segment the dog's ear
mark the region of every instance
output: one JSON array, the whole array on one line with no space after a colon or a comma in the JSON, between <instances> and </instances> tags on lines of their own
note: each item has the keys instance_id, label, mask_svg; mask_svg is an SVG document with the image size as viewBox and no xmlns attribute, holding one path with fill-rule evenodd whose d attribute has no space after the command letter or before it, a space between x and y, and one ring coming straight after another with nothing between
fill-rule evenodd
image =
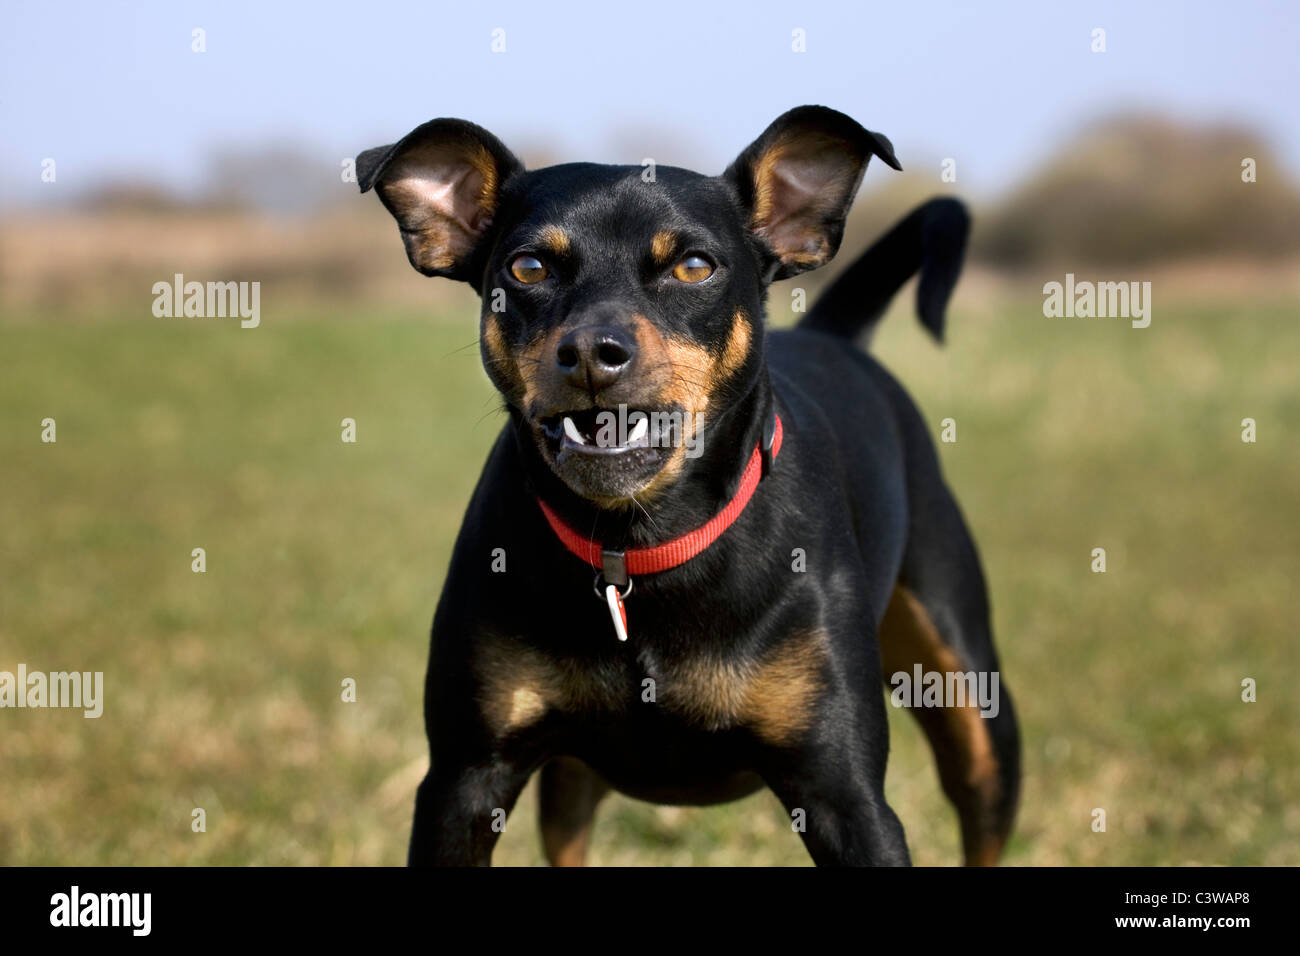
<instances>
[{"instance_id":1,"label":"dog's ear","mask_svg":"<svg viewBox=\"0 0 1300 956\"><path fill-rule=\"evenodd\" d=\"M723 177L732 183L749 215L749 228L772 254L770 279L782 279L826 264L837 251L842 238L845 219L872 155L877 155L892 168L902 170L888 138L865 129L847 115L822 106L802 106L781 115L728 167Z\"/></svg>"},{"instance_id":2,"label":"dog's ear","mask_svg":"<svg viewBox=\"0 0 1300 956\"><path fill-rule=\"evenodd\" d=\"M362 194L374 187L384 205L397 220L409 260L418 271L431 276L445 276L476 284L473 267L495 217L503 184L524 166L493 134L467 121L443 118L424 123L395 144L364 151L356 157L357 180Z\"/></svg>"}]
</instances>

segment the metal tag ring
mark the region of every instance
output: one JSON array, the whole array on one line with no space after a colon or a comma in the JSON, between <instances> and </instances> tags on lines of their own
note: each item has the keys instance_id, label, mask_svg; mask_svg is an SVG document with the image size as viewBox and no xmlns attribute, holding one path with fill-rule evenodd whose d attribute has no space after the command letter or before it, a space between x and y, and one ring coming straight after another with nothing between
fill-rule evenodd
<instances>
[{"instance_id":1,"label":"metal tag ring","mask_svg":"<svg viewBox=\"0 0 1300 956\"><path fill-rule=\"evenodd\" d=\"M598 572L595 576L593 584L593 589L596 597L603 602L606 600L604 588L602 585L602 574ZM633 589L633 579L629 577L627 586L619 595L620 599L625 599L629 596Z\"/></svg>"}]
</instances>

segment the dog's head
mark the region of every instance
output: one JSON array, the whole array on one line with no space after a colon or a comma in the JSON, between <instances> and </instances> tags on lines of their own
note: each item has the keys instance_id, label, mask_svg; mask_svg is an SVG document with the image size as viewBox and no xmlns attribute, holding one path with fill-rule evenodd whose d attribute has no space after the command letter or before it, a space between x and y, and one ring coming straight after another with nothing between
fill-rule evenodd
<instances>
[{"instance_id":1,"label":"dog's head","mask_svg":"<svg viewBox=\"0 0 1300 956\"><path fill-rule=\"evenodd\" d=\"M482 296L480 349L489 375L506 400L523 443L573 491L601 507L620 507L670 486L705 442L711 420L752 389L762 366L764 300L769 283L828 263L840 245L845 218L872 154L900 169L888 140L827 107L797 107L778 119L718 177L672 167L569 164L530 171L491 133L463 120L438 119L422 125L394 145L368 150L356 158L360 189L376 191L399 225L410 263L423 274L465 280Z\"/></svg>"}]
</instances>

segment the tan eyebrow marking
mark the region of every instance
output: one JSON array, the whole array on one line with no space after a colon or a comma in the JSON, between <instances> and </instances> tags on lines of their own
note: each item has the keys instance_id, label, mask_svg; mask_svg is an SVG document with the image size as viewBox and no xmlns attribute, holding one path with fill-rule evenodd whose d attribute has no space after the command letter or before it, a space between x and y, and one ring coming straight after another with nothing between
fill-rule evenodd
<instances>
[{"instance_id":1,"label":"tan eyebrow marking","mask_svg":"<svg viewBox=\"0 0 1300 956\"><path fill-rule=\"evenodd\" d=\"M677 237L672 231L660 231L654 235L651 245L652 256L658 265L666 265L675 250L677 242Z\"/></svg>"},{"instance_id":2,"label":"tan eyebrow marking","mask_svg":"<svg viewBox=\"0 0 1300 956\"><path fill-rule=\"evenodd\" d=\"M570 251L571 243L569 235L562 229L556 226L546 226L539 235L540 242L550 251L558 255L565 255Z\"/></svg>"}]
</instances>

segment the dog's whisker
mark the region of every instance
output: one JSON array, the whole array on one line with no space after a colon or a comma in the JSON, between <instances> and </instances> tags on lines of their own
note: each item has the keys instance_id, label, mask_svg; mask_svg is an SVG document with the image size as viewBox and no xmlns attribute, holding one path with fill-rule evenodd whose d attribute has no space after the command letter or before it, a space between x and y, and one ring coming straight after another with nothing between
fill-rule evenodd
<instances>
[{"instance_id":1,"label":"dog's whisker","mask_svg":"<svg viewBox=\"0 0 1300 956\"><path fill-rule=\"evenodd\" d=\"M629 496L634 503L641 511L645 516L654 531L659 532L659 526L653 517L641 502L637 498L634 494Z\"/></svg>"},{"instance_id":2,"label":"dog's whisker","mask_svg":"<svg viewBox=\"0 0 1300 956\"><path fill-rule=\"evenodd\" d=\"M681 376L675 375L673 380L683 384L687 384L695 388L700 389L706 388L704 384Z\"/></svg>"},{"instance_id":3,"label":"dog's whisker","mask_svg":"<svg viewBox=\"0 0 1300 956\"><path fill-rule=\"evenodd\" d=\"M444 358L450 357L464 352L468 349L476 347L479 345L479 340L476 339L466 345L454 349L446 353L443 357Z\"/></svg>"},{"instance_id":4,"label":"dog's whisker","mask_svg":"<svg viewBox=\"0 0 1300 956\"><path fill-rule=\"evenodd\" d=\"M485 419L494 414L504 413L507 409L503 406L499 406L495 408L490 409L477 419L474 423L472 427L477 428Z\"/></svg>"}]
</instances>

